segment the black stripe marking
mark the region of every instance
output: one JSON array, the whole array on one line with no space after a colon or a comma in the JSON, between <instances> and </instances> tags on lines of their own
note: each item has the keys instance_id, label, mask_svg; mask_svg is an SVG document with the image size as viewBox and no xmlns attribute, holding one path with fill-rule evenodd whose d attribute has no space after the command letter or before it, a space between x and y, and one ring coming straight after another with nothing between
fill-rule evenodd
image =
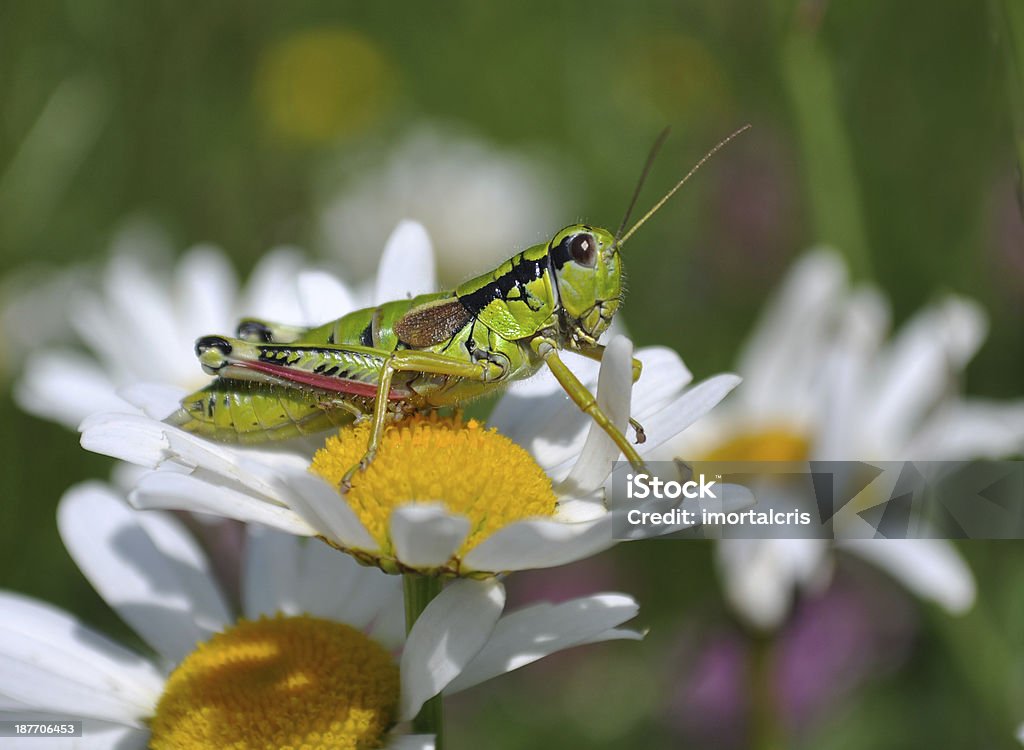
<instances>
[{"instance_id":1,"label":"black stripe marking","mask_svg":"<svg viewBox=\"0 0 1024 750\"><path fill-rule=\"evenodd\" d=\"M488 304L495 300L507 300L514 289L519 291L518 299L526 299L524 292L525 286L530 282L541 278L548 268L548 255L536 260L526 260L520 255L514 260L511 270L469 294L459 297L460 303L474 316L478 315Z\"/></svg>"},{"instance_id":2,"label":"black stripe marking","mask_svg":"<svg viewBox=\"0 0 1024 750\"><path fill-rule=\"evenodd\" d=\"M554 265L554 269L557 271L561 270L565 264L571 260L571 254L570 245L571 239L576 235L572 235L564 239L559 245L549 248L549 255Z\"/></svg>"},{"instance_id":3,"label":"black stripe marking","mask_svg":"<svg viewBox=\"0 0 1024 750\"><path fill-rule=\"evenodd\" d=\"M374 344L373 339L372 321L363 329L360 335L360 343L364 346L373 348Z\"/></svg>"}]
</instances>

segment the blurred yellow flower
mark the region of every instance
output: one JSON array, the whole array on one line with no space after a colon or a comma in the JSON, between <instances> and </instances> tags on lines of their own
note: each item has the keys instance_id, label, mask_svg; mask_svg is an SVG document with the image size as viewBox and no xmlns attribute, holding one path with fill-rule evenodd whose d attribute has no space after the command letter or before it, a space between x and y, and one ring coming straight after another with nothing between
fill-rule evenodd
<instances>
[{"instance_id":1,"label":"blurred yellow flower","mask_svg":"<svg viewBox=\"0 0 1024 750\"><path fill-rule=\"evenodd\" d=\"M714 53L695 37L674 33L658 33L646 36L622 50L612 89L613 101L624 110L634 113L640 112L654 122L687 122L699 116L718 115L732 107L728 79Z\"/></svg>"},{"instance_id":2,"label":"blurred yellow flower","mask_svg":"<svg viewBox=\"0 0 1024 750\"><path fill-rule=\"evenodd\" d=\"M270 129L278 136L301 143L314 144L355 134L371 124L388 108L396 88L397 76L393 65L371 39L352 29L337 27L302 31L289 35L264 51L256 74L254 92L257 104Z\"/></svg>"}]
</instances>

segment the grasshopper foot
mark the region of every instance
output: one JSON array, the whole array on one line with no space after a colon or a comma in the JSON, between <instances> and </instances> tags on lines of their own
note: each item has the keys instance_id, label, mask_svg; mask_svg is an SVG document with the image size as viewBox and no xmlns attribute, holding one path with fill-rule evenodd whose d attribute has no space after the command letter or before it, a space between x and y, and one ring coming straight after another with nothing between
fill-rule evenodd
<instances>
[{"instance_id":1,"label":"grasshopper foot","mask_svg":"<svg viewBox=\"0 0 1024 750\"><path fill-rule=\"evenodd\" d=\"M376 454L376 450L371 450L366 453L360 461L346 472L339 483L338 487L341 494L347 493L352 488L352 481L357 473L366 471Z\"/></svg>"},{"instance_id":2,"label":"grasshopper foot","mask_svg":"<svg viewBox=\"0 0 1024 750\"><path fill-rule=\"evenodd\" d=\"M636 420L630 417L629 423L633 428L635 432L635 444L643 444L647 438L643 426Z\"/></svg>"}]
</instances>

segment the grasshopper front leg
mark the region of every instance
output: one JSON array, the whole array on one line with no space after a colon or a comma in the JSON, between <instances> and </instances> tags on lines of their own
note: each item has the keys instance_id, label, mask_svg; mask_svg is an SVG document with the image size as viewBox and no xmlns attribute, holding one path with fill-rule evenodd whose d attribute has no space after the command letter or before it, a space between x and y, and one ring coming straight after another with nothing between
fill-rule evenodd
<instances>
[{"instance_id":1,"label":"grasshopper front leg","mask_svg":"<svg viewBox=\"0 0 1024 750\"><path fill-rule=\"evenodd\" d=\"M570 397L582 411L589 415L605 432L622 452L631 465L638 471L646 471L644 462L623 433L613 424L608 416L600 407L594 395L587 389L564 363L558 355L558 351L553 343L539 336L531 342L531 348L542 357L556 379Z\"/></svg>"},{"instance_id":2,"label":"grasshopper front leg","mask_svg":"<svg viewBox=\"0 0 1024 750\"><path fill-rule=\"evenodd\" d=\"M381 366L377 387L378 396L375 401L371 433L366 452L360 462L347 471L339 486L344 493L351 488L351 480L357 472L365 470L377 454L388 416L388 399L378 395L390 392L393 375L398 372L414 372L420 374L434 374L486 383L499 381L507 374L504 368L492 361L465 362L429 352L403 350L392 353Z\"/></svg>"},{"instance_id":3,"label":"grasshopper front leg","mask_svg":"<svg viewBox=\"0 0 1024 750\"><path fill-rule=\"evenodd\" d=\"M591 348L573 350L578 354L598 362L602 361L606 346L598 344ZM635 440L636 444L643 444L646 440L646 435L642 424L632 417L629 417L629 423L633 428L635 432ZM632 380L634 384L638 381L642 373L643 363L638 359L634 357L632 360Z\"/></svg>"}]
</instances>

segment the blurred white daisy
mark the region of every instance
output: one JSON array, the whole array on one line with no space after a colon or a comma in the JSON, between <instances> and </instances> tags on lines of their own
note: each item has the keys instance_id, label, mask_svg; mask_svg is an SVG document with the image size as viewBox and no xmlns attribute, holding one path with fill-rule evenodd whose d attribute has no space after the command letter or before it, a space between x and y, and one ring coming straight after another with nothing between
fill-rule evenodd
<instances>
[{"instance_id":1,"label":"blurred white daisy","mask_svg":"<svg viewBox=\"0 0 1024 750\"><path fill-rule=\"evenodd\" d=\"M98 289L83 282L64 289L65 298L60 304L65 326L76 334L81 348L60 347L38 350L29 357L14 394L23 410L74 428L89 414L127 408L119 394L120 389L142 382L192 390L208 380L195 358L194 341L200 336L212 333L232 333L241 317L256 317L293 325L317 325L355 308L357 300L369 298L368 290L352 290L306 264L300 251L282 247L271 252L256 266L243 291L224 253L208 245L191 248L172 269L164 261L170 254L164 237L149 225L132 224L117 236ZM405 222L394 231L381 260L382 279L408 263L401 253L408 243L429 243L420 226ZM433 267L411 266L408 274L424 274L415 283L433 287ZM389 284L377 293L404 295L408 290ZM12 313L27 309L23 301Z\"/></svg>"},{"instance_id":2,"label":"blurred white daisy","mask_svg":"<svg viewBox=\"0 0 1024 750\"><path fill-rule=\"evenodd\" d=\"M69 298L81 287L83 270L79 267L43 266L32 265L15 269L5 274L0 281L0 330L2 338L2 353L0 357L0 372L5 378L17 375L30 355L43 347L66 346L74 339L67 312Z\"/></svg>"},{"instance_id":3,"label":"blurred white daisy","mask_svg":"<svg viewBox=\"0 0 1024 750\"><path fill-rule=\"evenodd\" d=\"M235 613L210 576L208 561L188 533L169 514L133 512L106 486L92 482L72 488L61 501L58 517L61 533L70 554L99 593L156 653L149 658L115 643L59 609L12 592L0 592L0 718L83 720L85 740L50 740L49 747L130 748L195 748L315 746L325 748L431 748L433 737L408 734L407 723L426 700L442 691L451 694L574 645L642 637L638 632L618 627L637 613L635 601L621 594L599 594L554 605L539 604L502 616L504 591L499 581L459 581L445 588L425 610L405 637L401 580L364 567L322 545L266 529L252 528L245 565L241 613Z\"/></svg>"},{"instance_id":4,"label":"blurred white daisy","mask_svg":"<svg viewBox=\"0 0 1024 750\"><path fill-rule=\"evenodd\" d=\"M434 241L443 278L454 281L497 265L523 246L548 237L566 223L570 192L564 177L546 162L511 149L501 150L481 139L436 126L420 125L412 130L368 170L348 163L341 172L353 176L341 189L326 196L320 220L325 247L340 254L346 269L361 277L373 272L374 253L396 222L407 217L422 222Z\"/></svg>"},{"instance_id":5,"label":"blurred white daisy","mask_svg":"<svg viewBox=\"0 0 1024 750\"><path fill-rule=\"evenodd\" d=\"M949 295L916 314L891 340L887 339L889 312L885 298L873 287L850 288L842 261L835 252L817 250L798 262L763 315L739 358L739 369L744 385L718 409L671 445L671 453L686 460L759 461L852 460L947 460L1000 457L1024 450L1024 401L999 402L960 396L964 370L985 337L986 319L977 303ZM827 584L831 571L830 544L818 539L733 540L718 543L718 560L728 598L745 619L762 628L773 628L788 614L796 588ZM976 589L971 573L950 543L931 539L883 540L840 541L837 546L879 565L919 596L936 602L951 612L961 612L972 605Z\"/></svg>"},{"instance_id":6,"label":"blurred white daisy","mask_svg":"<svg viewBox=\"0 0 1024 750\"><path fill-rule=\"evenodd\" d=\"M313 452L307 440L261 449L215 443L162 422L176 408L185 391L164 387L138 386L121 391L145 414L123 410L94 415L82 422L82 445L88 449L155 470L138 479L130 501L142 508L174 508L264 524L299 535L316 536L392 573L411 569L463 575L552 566L585 557L612 545L610 520L603 489L619 452L610 439L573 404L551 376L545 373L510 388L489 421L502 435L462 421L414 420L388 430L381 452L368 470L357 475L344 503L335 488L340 477L330 473L367 444L365 428L348 428L325 449L328 457L313 465L319 477L309 474ZM610 342L602 364L567 355L587 388L598 386L598 401L623 431L631 414L645 425L648 439L639 451L644 456L681 432L720 401L739 381L734 375L718 375L690 388L691 374L676 354L660 347L637 352L645 370L631 411L631 343L619 336ZM374 299L385 300L423 291L433 282L431 247L422 229L410 222L391 237ZM321 289L335 288L334 305L344 294L344 288L323 274L317 277Z\"/></svg>"}]
</instances>

